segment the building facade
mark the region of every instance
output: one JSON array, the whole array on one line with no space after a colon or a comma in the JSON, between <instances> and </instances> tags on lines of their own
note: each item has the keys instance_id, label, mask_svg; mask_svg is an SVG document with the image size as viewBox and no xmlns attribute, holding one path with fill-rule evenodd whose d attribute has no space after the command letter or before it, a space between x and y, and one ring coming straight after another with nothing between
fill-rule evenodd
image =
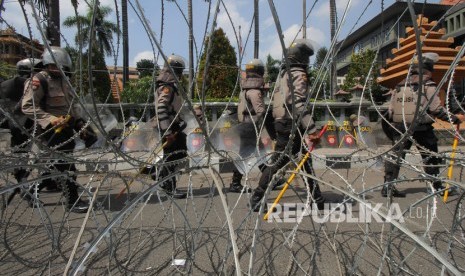
<instances>
[{"instance_id":1,"label":"building facade","mask_svg":"<svg viewBox=\"0 0 465 276\"><path fill-rule=\"evenodd\" d=\"M399 38L406 37L405 28L412 26L412 19L408 10L408 4L403 1L397 1L385 9L382 14L379 14L337 44L337 53L336 60L337 76L342 77L347 73L349 67L352 54L360 51L369 49L377 51L379 47L378 60L381 67L384 67L386 59L394 57L391 50L398 47ZM449 10L451 6L442 4L418 3L414 3L414 9L417 14L422 14L431 20L438 20Z\"/></svg>"},{"instance_id":2,"label":"building facade","mask_svg":"<svg viewBox=\"0 0 465 276\"><path fill-rule=\"evenodd\" d=\"M9 28L4 30L0 30L0 60L10 65L15 65L19 61L26 58L39 58L44 50L44 46L36 40L31 40L23 35L19 34L12 28Z\"/></svg>"}]
</instances>

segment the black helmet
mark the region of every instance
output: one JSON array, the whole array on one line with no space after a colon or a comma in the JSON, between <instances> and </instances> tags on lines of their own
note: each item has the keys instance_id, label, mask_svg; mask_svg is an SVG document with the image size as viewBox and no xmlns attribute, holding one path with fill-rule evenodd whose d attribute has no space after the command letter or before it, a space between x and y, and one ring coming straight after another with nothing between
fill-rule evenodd
<instances>
[{"instance_id":1,"label":"black helmet","mask_svg":"<svg viewBox=\"0 0 465 276\"><path fill-rule=\"evenodd\" d=\"M185 63L184 59L180 56L172 54L173 55L168 56L167 61L167 63L165 63L164 67L167 67L169 63L169 65L177 75L181 75L183 71L185 68Z\"/></svg>"},{"instance_id":2,"label":"black helmet","mask_svg":"<svg viewBox=\"0 0 465 276\"><path fill-rule=\"evenodd\" d=\"M19 76L28 77L30 76L33 69L40 67L40 66L42 63L43 62L39 59L35 58L25 58L27 59L20 60L16 65L17 72Z\"/></svg>"},{"instance_id":3,"label":"black helmet","mask_svg":"<svg viewBox=\"0 0 465 276\"><path fill-rule=\"evenodd\" d=\"M254 73L258 74L262 76L264 75L265 68L263 62L259 59L253 59L247 63L245 69L246 67L246 73Z\"/></svg>"},{"instance_id":4,"label":"black helmet","mask_svg":"<svg viewBox=\"0 0 465 276\"><path fill-rule=\"evenodd\" d=\"M313 55L314 53L314 48L310 40L304 39L296 39L290 46L288 49L288 59L290 60L291 64L299 64L307 66L309 62L309 57Z\"/></svg>"}]
</instances>

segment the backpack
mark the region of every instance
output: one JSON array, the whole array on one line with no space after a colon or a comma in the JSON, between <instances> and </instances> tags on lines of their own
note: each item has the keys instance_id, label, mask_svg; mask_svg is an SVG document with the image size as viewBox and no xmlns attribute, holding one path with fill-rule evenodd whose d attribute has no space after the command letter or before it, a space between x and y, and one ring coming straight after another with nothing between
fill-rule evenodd
<instances>
[{"instance_id":1,"label":"backpack","mask_svg":"<svg viewBox=\"0 0 465 276\"><path fill-rule=\"evenodd\" d=\"M414 85L403 85L397 88L392 100L393 102L393 122L398 123L405 123L409 124L413 122L415 118L415 111L417 106L418 98L418 85L412 84ZM422 109L420 105L420 113Z\"/></svg>"},{"instance_id":2,"label":"backpack","mask_svg":"<svg viewBox=\"0 0 465 276\"><path fill-rule=\"evenodd\" d=\"M40 82L40 84L44 92L44 95L48 94L48 83L46 78L42 74L38 73L32 77L28 79L32 80L34 76L38 78ZM23 93L21 97L14 107L14 114L21 115L25 115L22 111L22 103L24 96L24 82L23 85L23 90L22 88ZM39 104L42 109L45 109L46 102L46 98L45 96L42 98Z\"/></svg>"}]
</instances>

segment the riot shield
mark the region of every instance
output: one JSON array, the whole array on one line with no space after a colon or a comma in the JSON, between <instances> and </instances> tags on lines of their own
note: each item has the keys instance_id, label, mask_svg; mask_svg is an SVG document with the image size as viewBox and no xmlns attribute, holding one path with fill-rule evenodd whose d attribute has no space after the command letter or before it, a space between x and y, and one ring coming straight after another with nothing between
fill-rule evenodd
<instances>
[{"instance_id":1,"label":"riot shield","mask_svg":"<svg viewBox=\"0 0 465 276\"><path fill-rule=\"evenodd\" d=\"M90 117L87 113L81 112L83 118L87 121L93 120L95 123L97 117L99 118L105 131L105 132L109 132L117 126L118 122L116 118L110 110L110 109L102 105L98 106L96 111L93 104L92 96L89 94L84 97L84 106L90 115ZM90 148L99 148L105 145L105 139L102 133L97 128L94 123L91 123L90 126L94 131L99 139Z\"/></svg>"},{"instance_id":2,"label":"riot shield","mask_svg":"<svg viewBox=\"0 0 465 276\"><path fill-rule=\"evenodd\" d=\"M337 128L335 121L331 120L329 120L327 124L328 125L327 130L324 134L322 143L324 147L337 148L339 145L338 133Z\"/></svg>"},{"instance_id":3,"label":"riot shield","mask_svg":"<svg viewBox=\"0 0 465 276\"><path fill-rule=\"evenodd\" d=\"M355 139L352 125L349 120L343 120L342 125L338 127L339 133L338 132L339 138L339 148L354 148L358 145L356 145L356 141Z\"/></svg>"},{"instance_id":4,"label":"riot shield","mask_svg":"<svg viewBox=\"0 0 465 276\"><path fill-rule=\"evenodd\" d=\"M269 135L264 128L257 136L257 131L252 123L243 123L233 127L232 131L238 134L238 139L233 141L239 143L239 154L232 159L235 166L242 174L246 174L250 172L250 170L266 162L271 155L272 149L272 141Z\"/></svg>"},{"instance_id":5,"label":"riot shield","mask_svg":"<svg viewBox=\"0 0 465 276\"><path fill-rule=\"evenodd\" d=\"M133 122L127 129L125 133L123 133L123 140L121 144L121 151L128 153L131 152L135 152L139 151L143 152L152 151L156 146L160 144L160 138L158 132L154 129L150 123L138 122Z\"/></svg>"},{"instance_id":6,"label":"riot shield","mask_svg":"<svg viewBox=\"0 0 465 276\"><path fill-rule=\"evenodd\" d=\"M368 118L367 118L363 116L351 116L352 122L354 128L354 132L356 140L358 147L363 148L367 147L373 149L377 149L376 139L375 139L372 127L370 125Z\"/></svg>"}]
</instances>

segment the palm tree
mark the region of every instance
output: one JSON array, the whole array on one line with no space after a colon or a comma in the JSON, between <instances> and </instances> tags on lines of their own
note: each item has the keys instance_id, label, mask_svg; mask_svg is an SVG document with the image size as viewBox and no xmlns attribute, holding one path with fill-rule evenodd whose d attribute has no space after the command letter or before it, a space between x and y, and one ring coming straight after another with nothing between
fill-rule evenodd
<instances>
[{"instance_id":1,"label":"palm tree","mask_svg":"<svg viewBox=\"0 0 465 276\"><path fill-rule=\"evenodd\" d=\"M90 30L92 23L92 18L94 13L96 13L95 26L95 34L94 34L96 46L97 46L101 53L104 53L109 56L114 52L111 46L113 33L119 33L119 29L117 25L112 22L104 20L112 11L111 7L105 6L97 6L95 11L91 8L93 5L89 6L87 13L84 17L80 15L68 17L64 20L63 25L67 27L72 27L77 26L78 22L81 24L81 34L83 35L76 34L75 40L76 44L82 43L83 47L89 46L90 38L88 34Z\"/></svg>"},{"instance_id":2,"label":"palm tree","mask_svg":"<svg viewBox=\"0 0 465 276\"><path fill-rule=\"evenodd\" d=\"M50 42L52 46L61 46L60 31L60 6L58 0L35 0L34 2L38 5L38 9L44 16L47 20L47 33L46 31L47 38ZM73 7L77 8L77 0L71 0ZM21 0L20 2L23 6L26 2L26 0Z\"/></svg>"}]
</instances>

